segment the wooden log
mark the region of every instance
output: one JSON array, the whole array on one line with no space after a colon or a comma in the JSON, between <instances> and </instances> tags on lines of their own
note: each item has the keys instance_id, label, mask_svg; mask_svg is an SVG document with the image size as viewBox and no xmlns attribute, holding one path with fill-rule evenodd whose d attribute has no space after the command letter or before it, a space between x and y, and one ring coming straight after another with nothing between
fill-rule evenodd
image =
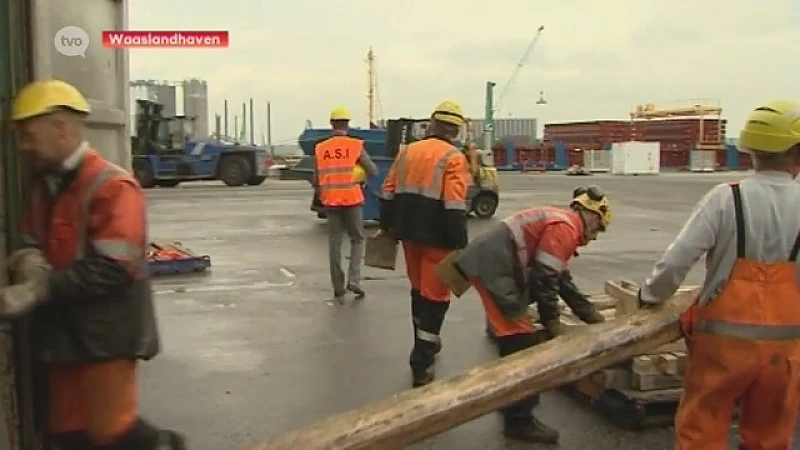
<instances>
[{"instance_id":1,"label":"wooden log","mask_svg":"<svg viewBox=\"0 0 800 450\"><path fill-rule=\"evenodd\" d=\"M692 292L677 295L657 308L645 308L633 314L614 321L593 325L557 338L517 354L491 362L450 379L434 382L427 386L398 394L389 399L336 415L309 426L252 446L248 450L352 450L375 449L390 450L401 449L515 402L529 395L581 379L598 370L630 359L635 355L679 339L681 335L678 322L679 314L688 307L695 296Z\"/></svg>"}]
</instances>

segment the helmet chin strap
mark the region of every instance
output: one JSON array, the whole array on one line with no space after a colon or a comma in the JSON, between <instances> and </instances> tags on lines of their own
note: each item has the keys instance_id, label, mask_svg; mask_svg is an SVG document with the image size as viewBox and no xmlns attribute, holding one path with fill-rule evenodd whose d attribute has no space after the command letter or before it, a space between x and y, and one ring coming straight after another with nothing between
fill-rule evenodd
<instances>
[{"instance_id":1,"label":"helmet chin strap","mask_svg":"<svg viewBox=\"0 0 800 450\"><path fill-rule=\"evenodd\" d=\"M584 244L589 242L589 237L591 233L590 227L587 219L586 214L594 214L594 213L585 209L581 208L577 208L580 217L583 224L583 242Z\"/></svg>"}]
</instances>

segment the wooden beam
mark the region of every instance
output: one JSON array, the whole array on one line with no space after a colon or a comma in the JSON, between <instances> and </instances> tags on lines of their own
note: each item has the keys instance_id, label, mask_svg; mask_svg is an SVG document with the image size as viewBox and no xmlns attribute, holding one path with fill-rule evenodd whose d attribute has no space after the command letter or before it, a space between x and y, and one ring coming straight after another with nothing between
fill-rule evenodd
<instances>
[{"instance_id":1,"label":"wooden beam","mask_svg":"<svg viewBox=\"0 0 800 450\"><path fill-rule=\"evenodd\" d=\"M694 292L678 294L660 307L643 309L614 321L593 325L508 357L485 364L453 378L432 383L425 387L403 392L389 399L336 415L309 426L252 446L248 450L326 450L401 449L515 402L529 395L575 381L603 368L615 365L643 352L677 340L681 337L678 321L679 314L689 306L694 298Z\"/></svg>"}]
</instances>

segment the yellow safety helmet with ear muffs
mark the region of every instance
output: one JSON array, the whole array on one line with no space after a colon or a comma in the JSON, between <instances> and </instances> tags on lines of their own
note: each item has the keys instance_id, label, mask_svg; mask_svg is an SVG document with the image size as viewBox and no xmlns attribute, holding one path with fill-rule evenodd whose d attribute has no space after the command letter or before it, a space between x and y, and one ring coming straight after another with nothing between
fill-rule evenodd
<instances>
[{"instance_id":1,"label":"yellow safety helmet with ear muffs","mask_svg":"<svg viewBox=\"0 0 800 450\"><path fill-rule=\"evenodd\" d=\"M358 183L362 183L366 181L367 177L367 175L365 170L360 164L356 164L353 170L353 175L354 181Z\"/></svg>"},{"instance_id":2,"label":"yellow safety helmet with ear muffs","mask_svg":"<svg viewBox=\"0 0 800 450\"><path fill-rule=\"evenodd\" d=\"M784 100L776 100L757 107L749 116L740 134L739 148L743 151L750 151L768 153L783 153L800 143L800 104Z\"/></svg>"},{"instance_id":3,"label":"yellow safety helmet with ear muffs","mask_svg":"<svg viewBox=\"0 0 800 450\"><path fill-rule=\"evenodd\" d=\"M91 111L89 103L77 88L61 80L34 81L22 88L15 98L12 106L11 121L21 121L54 112L60 108L64 108L88 115Z\"/></svg>"},{"instance_id":4,"label":"yellow safety helmet with ear muffs","mask_svg":"<svg viewBox=\"0 0 800 450\"><path fill-rule=\"evenodd\" d=\"M597 186L580 186L574 189L573 194L573 198L570 204L571 207L578 205L587 210L594 212L600 216L601 220L601 231L606 231L610 224L612 215L610 203L604 192Z\"/></svg>"},{"instance_id":5,"label":"yellow safety helmet with ear muffs","mask_svg":"<svg viewBox=\"0 0 800 450\"><path fill-rule=\"evenodd\" d=\"M466 123L462 108L458 103L449 100L441 103L436 107L436 109L431 116L432 119L453 125L462 126Z\"/></svg>"},{"instance_id":6,"label":"yellow safety helmet with ear muffs","mask_svg":"<svg viewBox=\"0 0 800 450\"><path fill-rule=\"evenodd\" d=\"M333 109L330 115L330 121L351 121L351 116L349 110L343 107L338 107Z\"/></svg>"}]
</instances>

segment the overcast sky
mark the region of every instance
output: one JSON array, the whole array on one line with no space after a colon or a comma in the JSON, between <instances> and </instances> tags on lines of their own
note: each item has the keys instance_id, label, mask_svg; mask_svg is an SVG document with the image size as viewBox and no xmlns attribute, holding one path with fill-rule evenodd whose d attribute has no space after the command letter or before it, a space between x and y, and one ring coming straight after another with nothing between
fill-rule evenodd
<instances>
[{"instance_id":1,"label":"overcast sky","mask_svg":"<svg viewBox=\"0 0 800 450\"><path fill-rule=\"evenodd\" d=\"M256 100L256 122L263 124L267 100L273 104L273 143L292 143L308 119L316 125L324 125L331 107L342 104L353 111L355 125L366 124L367 88L366 52L371 45L376 53L382 117L427 116L441 99L460 101L469 117L483 118L485 81L497 81L499 94L540 25L545 25L544 33L498 116L538 117L544 122L626 118L633 104L703 98L720 100L729 121L729 138L736 135L750 109L763 100L774 98L800 99L800 1L794 0L558 0L427 0L346 0L338 2L311 0L288 2L229 0L222 2L199 2L195 0L135 0L130 2L130 29L206 29L231 31L231 46L226 49L188 50L131 50L131 77L176 80L191 77L206 79L210 86L211 114L222 111L223 99L229 99L232 111L241 111L241 103L252 97ZM540 91L544 91L548 106L536 106Z\"/></svg>"}]
</instances>

